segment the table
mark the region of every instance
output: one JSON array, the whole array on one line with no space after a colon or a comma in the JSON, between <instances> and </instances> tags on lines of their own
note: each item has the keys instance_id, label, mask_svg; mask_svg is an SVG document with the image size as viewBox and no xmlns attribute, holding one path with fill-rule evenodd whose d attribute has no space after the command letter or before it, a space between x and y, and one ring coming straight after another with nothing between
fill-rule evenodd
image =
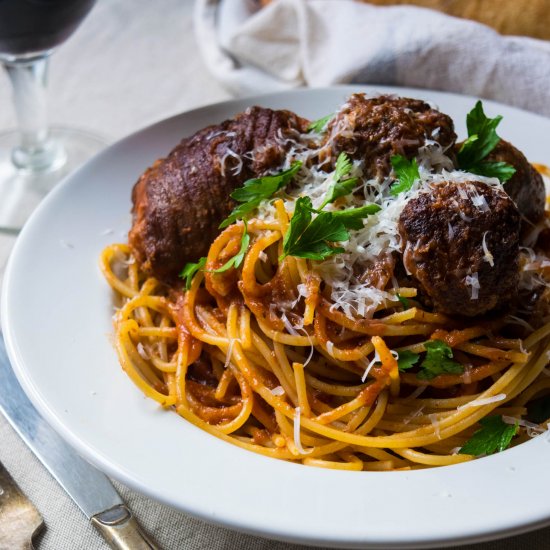
<instances>
[{"instance_id":1,"label":"table","mask_svg":"<svg viewBox=\"0 0 550 550\"><path fill-rule=\"evenodd\" d=\"M200 58L192 27L193 0L101 0L75 34L53 55L50 76L50 119L56 125L67 125L89 130L112 141L151 123L182 111L229 98L229 94L207 72ZM47 527L36 546L38 550L106 549L106 545L73 503L59 487L15 434L4 419L0 417L0 459L43 514ZM165 550L217 550L238 548L245 550L299 550L299 546L269 541L228 531L185 516L115 483L116 487L135 513L141 523ZM541 550L550 546L550 528L535 533L474 547L479 550L514 549L527 548ZM7 76L0 74L0 131L14 126L15 120L10 105L10 90ZM0 278L15 238L0 234Z\"/></svg>"}]
</instances>

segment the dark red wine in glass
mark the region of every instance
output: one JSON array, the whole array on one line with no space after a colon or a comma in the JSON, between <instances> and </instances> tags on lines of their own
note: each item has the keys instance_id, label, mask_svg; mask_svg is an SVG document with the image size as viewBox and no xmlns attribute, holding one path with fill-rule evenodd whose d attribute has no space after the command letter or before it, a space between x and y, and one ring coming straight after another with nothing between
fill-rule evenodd
<instances>
[{"instance_id":1,"label":"dark red wine in glass","mask_svg":"<svg viewBox=\"0 0 550 550\"><path fill-rule=\"evenodd\" d=\"M95 0L0 0L0 61L7 71L13 86L15 108L18 124L17 131L0 133L0 231L15 232L19 230L39 201L63 177L104 146L103 141L85 132L64 128L49 128L47 122L45 94L48 61L52 51L72 34L93 7Z\"/></svg>"}]
</instances>

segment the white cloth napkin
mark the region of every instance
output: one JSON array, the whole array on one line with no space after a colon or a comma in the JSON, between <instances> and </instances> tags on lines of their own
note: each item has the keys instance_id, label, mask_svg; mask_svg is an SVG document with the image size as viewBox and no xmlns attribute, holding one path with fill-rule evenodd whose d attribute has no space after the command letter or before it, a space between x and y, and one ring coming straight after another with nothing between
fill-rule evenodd
<instances>
[{"instance_id":1,"label":"white cloth napkin","mask_svg":"<svg viewBox=\"0 0 550 550\"><path fill-rule=\"evenodd\" d=\"M421 8L406 6L378 7L349 0L276 0L261 10L252 0L197 0L195 14L195 29L204 60L214 76L236 95L247 95L306 85L317 87L340 83L369 83L437 89L493 99L550 116L550 42L523 37L503 36L484 25Z\"/></svg>"}]
</instances>

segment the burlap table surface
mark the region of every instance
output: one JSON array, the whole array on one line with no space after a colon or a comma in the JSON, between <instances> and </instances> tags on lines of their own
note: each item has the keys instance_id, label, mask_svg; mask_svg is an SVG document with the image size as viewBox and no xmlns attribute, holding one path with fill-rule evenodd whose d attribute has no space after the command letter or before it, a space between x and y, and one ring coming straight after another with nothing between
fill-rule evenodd
<instances>
[{"instance_id":1,"label":"burlap table surface","mask_svg":"<svg viewBox=\"0 0 550 550\"><path fill-rule=\"evenodd\" d=\"M197 52L192 29L192 0L100 0L78 32L53 56L50 81L51 97L51 118L53 122L88 129L113 140L157 120L197 106L225 99L230 96L208 74ZM4 419L0 417L0 459L45 518L47 528L36 544L38 550L106 549L106 545L78 509L25 446ZM266 550L296 550L304 547L261 539L212 526L174 511L115 482L117 488L143 525L165 550L221 549ZM480 550L513 549L543 550L550 547L550 528L525 535L469 547ZM13 126L14 119L10 104L10 91L6 77L0 73L0 131ZM0 272L3 268L14 240L3 235L0 239Z\"/></svg>"}]
</instances>

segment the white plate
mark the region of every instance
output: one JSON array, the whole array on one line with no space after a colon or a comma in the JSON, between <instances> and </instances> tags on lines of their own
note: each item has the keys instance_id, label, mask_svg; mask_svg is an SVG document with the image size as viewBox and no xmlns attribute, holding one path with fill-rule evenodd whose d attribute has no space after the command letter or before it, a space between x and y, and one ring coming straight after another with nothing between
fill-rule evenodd
<instances>
[{"instance_id":1,"label":"white plate","mask_svg":"<svg viewBox=\"0 0 550 550\"><path fill-rule=\"evenodd\" d=\"M144 397L120 369L111 341L112 295L97 266L101 248L112 242L125 241L130 224L130 191L137 178L155 159L166 154L180 139L209 124L220 122L254 103L273 108L286 108L313 119L331 112L353 91L374 91L372 87L342 87L328 89L294 91L213 105L168 119L124 139L101 153L54 190L32 217L15 245L4 279L2 317L8 351L20 382L37 408L62 436L92 463L112 477L164 503L205 520L251 533L298 542L347 547L415 547L470 540L477 541L530 529L550 521L550 442L546 435L515 448L484 459L440 469L390 473L334 471L307 467L259 456L216 439ZM490 115L505 115L499 132L526 153L531 161L548 162L549 119L486 101L484 106ZM433 101L456 121L459 135L465 136L464 117L474 104L473 98L427 91L383 88L377 89Z\"/></svg>"}]
</instances>

